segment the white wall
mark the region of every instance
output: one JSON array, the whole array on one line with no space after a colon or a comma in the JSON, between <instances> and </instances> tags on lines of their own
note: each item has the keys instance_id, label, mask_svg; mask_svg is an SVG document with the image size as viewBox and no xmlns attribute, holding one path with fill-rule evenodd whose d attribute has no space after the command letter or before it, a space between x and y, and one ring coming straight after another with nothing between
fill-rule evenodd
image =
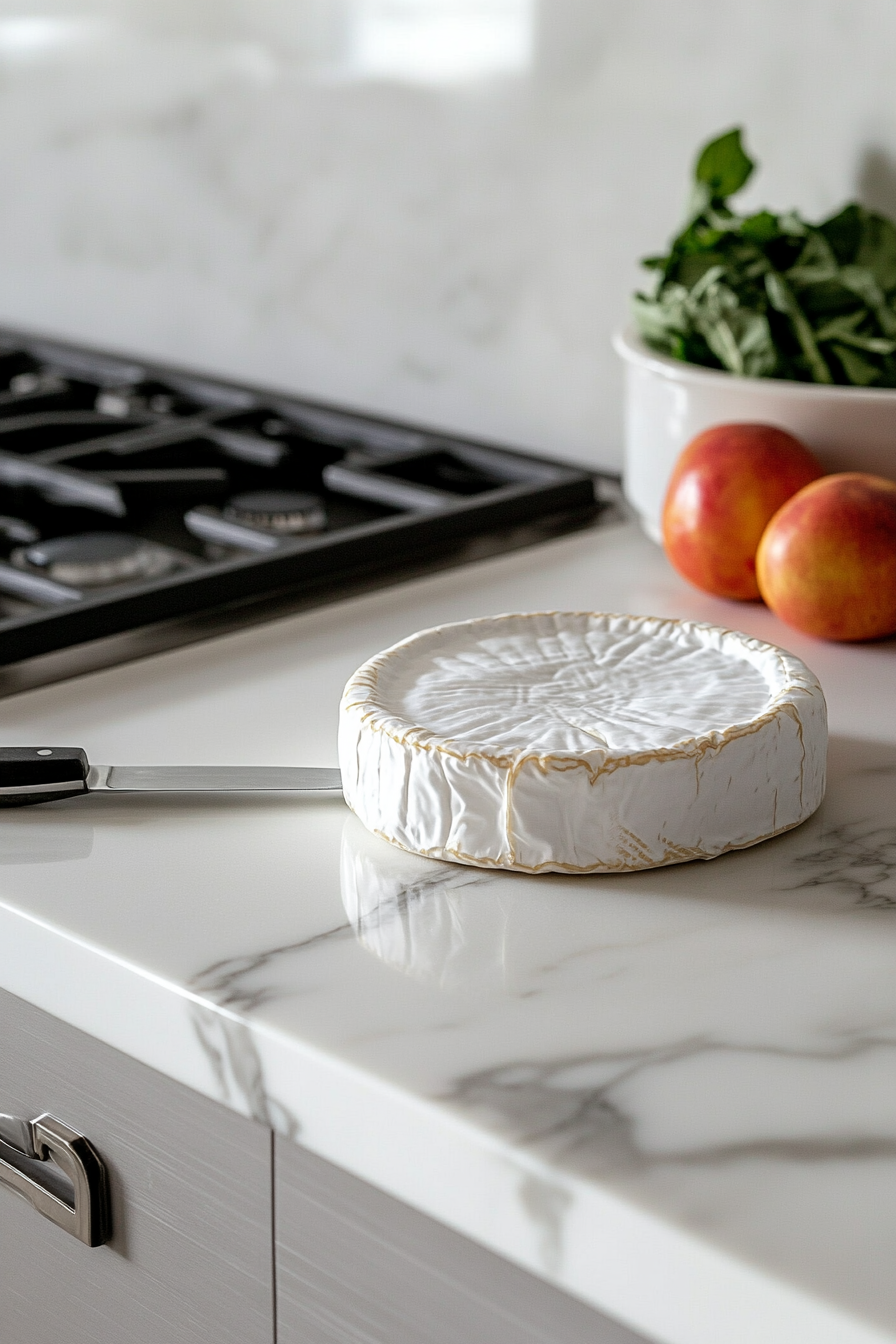
<instances>
[{"instance_id":1,"label":"white wall","mask_svg":"<svg viewBox=\"0 0 896 1344\"><path fill-rule=\"evenodd\" d=\"M639 254L661 247L679 216L694 148L710 133L742 121L765 169L750 198L820 213L855 192L896 212L896 2L889 0L280 0L0 0L0 320L237 374L361 406L604 464L619 463L619 379L608 336L624 317Z\"/></svg>"}]
</instances>

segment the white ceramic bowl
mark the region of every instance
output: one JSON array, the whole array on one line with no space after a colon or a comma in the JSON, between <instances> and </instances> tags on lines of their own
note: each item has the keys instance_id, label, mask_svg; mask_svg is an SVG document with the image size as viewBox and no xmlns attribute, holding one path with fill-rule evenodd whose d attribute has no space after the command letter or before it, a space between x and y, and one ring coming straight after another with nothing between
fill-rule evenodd
<instances>
[{"instance_id":1,"label":"white ceramic bowl","mask_svg":"<svg viewBox=\"0 0 896 1344\"><path fill-rule=\"evenodd\" d=\"M698 433L713 425L728 422L765 422L786 429L798 437L815 453L827 471L863 470L896 480L896 390L829 386L771 379L745 378L682 362L653 352L630 332L616 334L613 345L626 364L624 489L646 532L658 543L661 539L661 512L669 477L680 450Z\"/></svg>"}]
</instances>

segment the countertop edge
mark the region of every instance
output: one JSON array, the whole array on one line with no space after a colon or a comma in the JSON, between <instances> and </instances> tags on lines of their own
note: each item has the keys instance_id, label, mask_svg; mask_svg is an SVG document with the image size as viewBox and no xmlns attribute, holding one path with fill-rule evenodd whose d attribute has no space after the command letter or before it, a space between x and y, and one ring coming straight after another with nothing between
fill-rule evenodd
<instances>
[{"instance_id":1,"label":"countertop edge","mask_svg":"<svg viewBox=\"0 0 896 1344\"><path fill-rule=\"evenodd\" d=\"M593 1183L557 1169L448 1111L266 1025L255 1022L8 904L0 901L0 987L189 1088L258 1121L603 1312L665 1344L718 1344L719 1320L726 1321L726 1344L795 1344L892 1344L890 1335L724 1253Z\"/></svg>"}]
</instances>

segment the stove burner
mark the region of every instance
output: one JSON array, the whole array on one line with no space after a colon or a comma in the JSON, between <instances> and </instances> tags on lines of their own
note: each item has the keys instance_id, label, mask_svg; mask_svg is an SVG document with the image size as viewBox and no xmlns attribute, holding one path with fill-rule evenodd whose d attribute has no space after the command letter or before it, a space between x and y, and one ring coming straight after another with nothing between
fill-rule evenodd
<instances>
[{"instance_id":1,"label":"stove burner","mask_svg":"<svg viewBox=\"0 0 896 1344\"><path fill-rule=\"evenodd\" d=\"M67 386L66 380L51 372L38 372L28 371L13 376L9 382L9 389L13 394L21 396L29 395L39 392L57 392L65 390Z\"/></svg>"},{"instance_id":2,"label":"stove burner","mask_svg":"<svg viewBox=\"0 0 896 1344\"><path fill-rule=\"evenodd\" d=\"M435 568L465 563L590 523L599 511L593 474L462 439L303 400L286 392L240 385L111 353L92 351L0 328L0 694L31 685L319 603Z\"/></svg>"},{"instance_id":3,"label":"stove burner","mask_svg":"<svg viewBox=\"0 0 896 1344\"><path fill-rule=\"evenodd\" d=\"M159 383L150 381L141 383L104 387L97 393L94 404L96 410L102 414L122 418L144 414L148 411L154 416L165 417L174 414L188 414L199 408L190 399Z\"/></svg>"},{"instance_id":4,"label":"stove burner","mask_svg":"<svg viewBox=\"0 0 896 1344\"><path fill-rule=\"evenodd\" d=\"M21 518L5 515L0 515L0 541L27 545L38 540L40 535L36 527Z\"/></svg>"},{"instance_id":5,"label":"stove burner","mask_svg":"<svg viewBox=\"0 0 896 1344\"><path fill-rule=\"evenodd\" d=\"M167 574L178 567L178 555L168 549L135 536L114 532L96 532L55 538L15 550L10 557L12 564L21 569L40 573L56 582L82 588L100 587L155 578Z\"/></svg>"},{"instance_id":6,"label":"stove burner","mask_svg":"<svg viewBox=\"0 0 896 1344\"><path fill-rule=\"evenodd\" d=\"M233 496L223 508L223 518L276 535L287 535L324 530L328 519L322 501L316 494L279 490L262 490Z\"/></svg>"}]
</instances>

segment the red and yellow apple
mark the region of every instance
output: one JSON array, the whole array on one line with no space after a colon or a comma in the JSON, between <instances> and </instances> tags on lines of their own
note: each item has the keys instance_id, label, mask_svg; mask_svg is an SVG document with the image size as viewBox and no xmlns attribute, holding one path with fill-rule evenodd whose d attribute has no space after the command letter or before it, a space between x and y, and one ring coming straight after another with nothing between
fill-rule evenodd
<instances>
[{"instance_id":1,"label":"red and yellow apple","mask_svg":"<svg viewBox=\"0 0 896 1344\"><path fill-rule=\"evenodd\" d=\"M756 548L770 519L792 495L822 475L822 468L808 449L795 437L775 426L758 423L733 423L712 427L693 438L678 458L666 494L662 522L664 546L672 565L696 587L721 597L743 600L760 599L755 569Z\"/></svg>"},{"instance_id":2,"label":"red and yellow apple","mask_svg":"<svg viewBox=\"0 0 896 1344\"><path fill-rule=\"evenodd\" d=\"M814 481L794 495L775 513L763 535L757 552L757 577L763 600L784 622L803 632L829 640L856 641L878 638L896 633L896 482L865 473L839 473Z\"/></svg>"}]
</instances>

